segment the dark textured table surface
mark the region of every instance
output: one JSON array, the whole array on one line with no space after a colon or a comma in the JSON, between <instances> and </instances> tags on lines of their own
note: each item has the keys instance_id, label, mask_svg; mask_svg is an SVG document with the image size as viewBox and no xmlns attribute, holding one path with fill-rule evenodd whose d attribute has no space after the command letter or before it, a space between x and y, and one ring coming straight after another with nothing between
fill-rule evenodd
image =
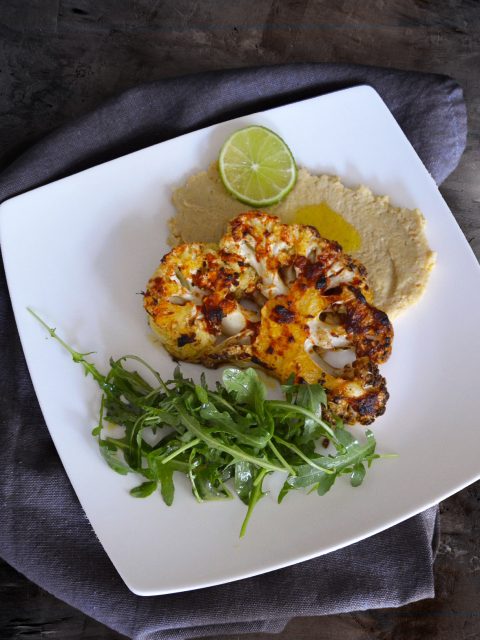
<instances>
[{"instance_id":1,"label":"dark textured table surface","mask_svg":"<svg viewBox=\"0 0 480 640\"><path fill-rule=\"evenodd\" d=\"M0 8L0 168L51 129L99 104L102 100L140 82L202 70L294 62L351 62L449 74L463 86L469 115L469 134L466 152L457 170L443 183L442 192L476 254L480 256L480 0L369 0L364 2L316 0L239 0L235 2L176 0L2 0ZM397 609L295 620L279 636L261 635L241 636L247 640L285 639L404 640L431 638L442 640L480 639L480 484L476 483L441 504L441 546L435 565L436 598ZM124 638L42 591L0 560L0 640L47 637L53 640L95 640Z\"/></svg>"}]
</instances>

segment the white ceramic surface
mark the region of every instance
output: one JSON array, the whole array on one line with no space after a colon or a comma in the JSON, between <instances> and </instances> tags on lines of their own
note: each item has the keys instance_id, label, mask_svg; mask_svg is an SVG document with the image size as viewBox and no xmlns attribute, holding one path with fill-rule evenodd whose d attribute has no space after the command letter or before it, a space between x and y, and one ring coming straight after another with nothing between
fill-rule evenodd
<instances>
[{"instance_id":1,"label":"white ceramic surface","mask_svg":"<svg viewBox=\"0 0 480 640\"><path fill-rule=\"evenodd\" d=\"M72 485L100 541L129 589L140 595L153 595L197 588L238 579L295 563L355 542L407 518L462 488L480 476L477 357L480 353L480 269L464 237L432 179L379 96L371 88L358 87L241 118L179 137L96 167L9 200L0 208L0 228L3 257L18 328L36 392L47 424ZM216 158L221 144L233 130L249 124L262 124L275 130L289 143L299 164L313 172L338 174L347 185L367 184L377 194L389 194L394 204L420 208L426 216L428 240L439 256L426 293L419 304L395 322L394 354L381 371L387 376L391 396L386 414L373 425L380 453L398 452L399 458L375 463L361 488L352 489L345 477L324 497L293 493L278 507L275 492L257 505L245 539L237 537L246 507L238 500L197 505L184 479L178 476L175 504L168 509L157 494L143 501L131 498L127 491L139 481L131 475L123 478L107 468L89 431L96 422L100 391L95 386L25 310L31 305L69 342L82 351L96 350L95 363L104 369L110 355L139 354L168 376L174 366L160 347L152 345L139 293L166 249L166 221L172 213L171 189ZM199 367L184 367L187 373L199 375Z\"/></svg>"}]
</instances>

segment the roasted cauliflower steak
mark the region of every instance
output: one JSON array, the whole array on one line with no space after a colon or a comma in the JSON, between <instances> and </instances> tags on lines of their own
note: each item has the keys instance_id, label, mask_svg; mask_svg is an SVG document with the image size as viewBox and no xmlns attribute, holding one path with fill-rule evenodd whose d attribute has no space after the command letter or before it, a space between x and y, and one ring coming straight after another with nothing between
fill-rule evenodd
<instances>
[{"instance_id":1,"label":"roasted cauliflower steak","mask_svg":"<svg viewBox=\"0 0 480 640\"><path fill-rule=\"evenodd\" d=\"M327 391L328 410L348 423L369 424L384 412L388 396L385 379L380 374L378 365L386 361L391 353L393 328L386 314L373 305L365 267L343 251L339 244L321 237L314 227L282 224L277 217L254 211L242 214L233 219L218 246L195 243L181 245L166 254L147 285L144 302L151 326L166 349L175 359L198 363L213 368L225 363L260 366L283 383L294 376L296 382L321 383Z\"/></svg>"}]
</instances>

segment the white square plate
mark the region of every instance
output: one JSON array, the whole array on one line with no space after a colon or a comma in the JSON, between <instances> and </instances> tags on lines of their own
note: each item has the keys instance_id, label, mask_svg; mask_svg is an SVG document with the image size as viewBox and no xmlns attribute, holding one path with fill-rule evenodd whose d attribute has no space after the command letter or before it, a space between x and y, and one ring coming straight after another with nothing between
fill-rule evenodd
<instances>
[{"instance_id":1,"label":"white square plate","mask_svg":"<svg viewBox=\"0 0 480 640\"><path fill-rule=\"evenodd\" d=\"M415 514L480 477L477 358L480 354L480 271L477 261L436 186L380 97L369 87L358 87L259 113L200 130L125 156L14 198L2 204L0 226L3 255L14 312L33 383L50 432L75 491L101 543L129 589L140 595L161 594L203 587L258 574L323 554L366 537ZM386 414L373 425L380 453L398 452L399 458L375 463L360 488L352 489L345 477L324 497L293 493L279 507L275 491L257 506L244 539L237 537L246 507L238 500L197 505L184 478L178 477L175 504L168 509L157 494L143 501L131 498L127 491L139 482L132 476L122 477L112 472L101 458L90 431L97 421L99 389L56 343L45 339L45 332L26 311L27 305L34 308L80 351L96 350L95 362L104 371L110 355L139 354L169 378L174 365L160 347L152 345L140 294L166 249L167 220L172 214L171 191L192 173L207 167L230 132L249 124L262 124L277 131L289 144L299 164L313 172L339 175L346 185L367 184L376 194L388 194L395 205L421 209L427 219L427 236L439 258L422 301L396 321L393 357L381 369L387 378L391 395ZM187 374L199 375L199 367L183 366Z\"/></svg>"}]
</instances>

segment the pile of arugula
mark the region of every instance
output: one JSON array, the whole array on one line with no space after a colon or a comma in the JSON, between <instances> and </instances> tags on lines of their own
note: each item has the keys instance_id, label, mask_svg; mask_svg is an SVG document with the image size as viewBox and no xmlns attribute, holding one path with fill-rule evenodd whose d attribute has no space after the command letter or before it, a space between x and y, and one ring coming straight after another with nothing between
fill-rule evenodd
<instances>
[{"instance_id":1,"label":"pile of arugula","mask_svg":"<svg viewBox=\"0 0 480 640\"><path fill-rule=\"evenodd\" d=\"M91 354L77 352L66 343L38 315L29 310L37 319L98 384L102 392L99 421L92 433L98 440L101 454L112 469L123 475L134 471L146 480L130 491L133 497L147 497L159 488L166 505L172 505L174 497L174 471L188 475L196 500L201 501L232 498L231 487L248 508L240 533L244 535L254 507L265 494L262 487L265 476L275 471L287 473L287 477L278 497L279 504L291 490L304 488L324 496L340 475L349 475L352 487L359 487L372 460L383 457L375 453L376 441L371 430L365 430L366 440L363 444L344 428L342 421L337 418L333 426L322 418L322 408L326 406L326 392L320 384L286 384L282 386L284 400L266 399L266 388L255 369L226 368L215 390L209 389L202 373L200 385L184 377L178 367L172 380L163 381L159 374L140 358L132 355L110 360L110 369L105 376L85 357ZM138 363L149 371L155 381L152 385L136 371L127 370L124 365L128 361ZM109 437L106 421L124 427L124 437ZM154 445L148 443L143 436L146 429L161 436ZM315 447L320 441L324 448L330 444L333 453L319 453Z\"/></svg>"}]
</instances>

